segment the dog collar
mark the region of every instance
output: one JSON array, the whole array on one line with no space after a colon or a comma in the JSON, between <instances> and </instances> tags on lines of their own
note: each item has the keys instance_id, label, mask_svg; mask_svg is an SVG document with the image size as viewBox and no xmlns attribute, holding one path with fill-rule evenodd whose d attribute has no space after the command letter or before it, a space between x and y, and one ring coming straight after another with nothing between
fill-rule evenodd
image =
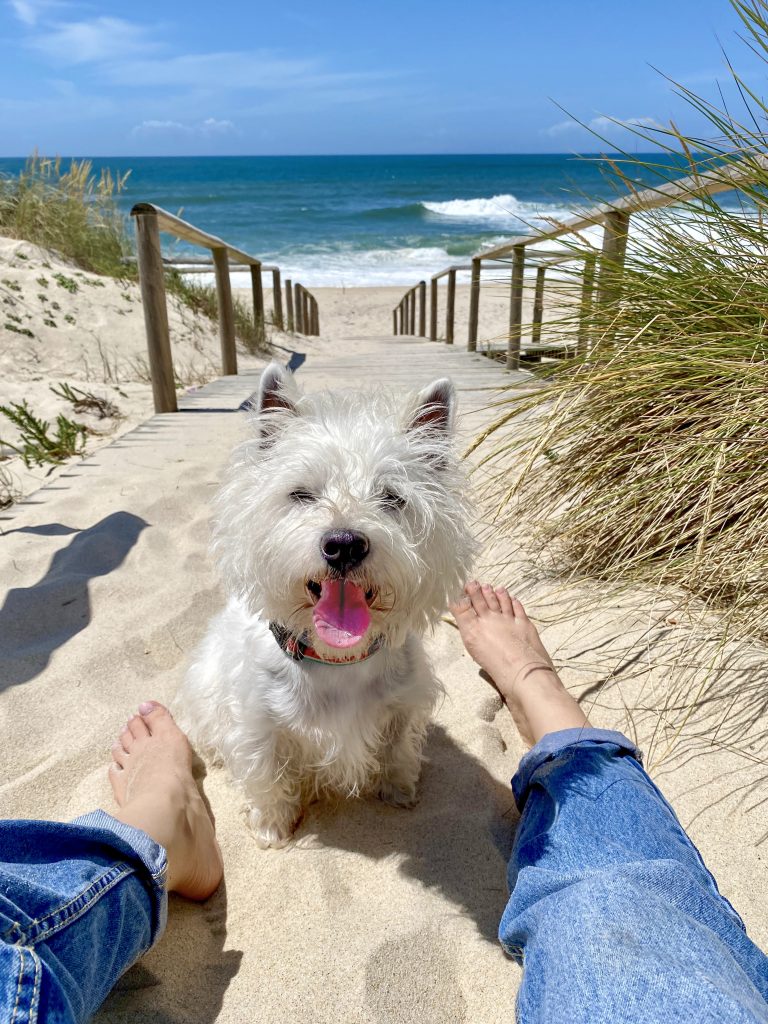
<instances>
[{"instance_id":1,"label":"dog collar","mask_svg":"<svg viewBox=\"0 0 768 1024\"><path fill-rule=\"evenodd\" d=\"M283 652L294 661L300 662L306 660L323 664L346 665L356 664L367 659L380 650L383 645L383 637L377 637L365 651L357 656L342 658L330 658L322 656L301 637L290 632L286 627L274 622L269 622L269 628Z\"/></svg>"}]
</instances>

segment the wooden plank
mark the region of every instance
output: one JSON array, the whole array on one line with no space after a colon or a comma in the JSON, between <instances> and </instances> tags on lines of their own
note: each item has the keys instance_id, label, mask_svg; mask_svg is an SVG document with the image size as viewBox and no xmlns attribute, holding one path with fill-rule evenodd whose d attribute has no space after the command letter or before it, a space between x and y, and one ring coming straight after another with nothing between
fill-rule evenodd
<instances>
[{"instance_id":1,"label":"wooden plank","mask_svg":"<svg viewBox=\"0 0 768 1024\"><path fill-rule=\"evenodd\" d=\"M155 413L177 412L177 403L171 350L163 267L157 218L151 215L136 214L135 219L139 278L147 339L149 364Z\"/></svg>"},{"instance_id":2,"label":"wooden plank","mask_svg":"<svg viewBox=\"0 0 768 1024\"><path fill-rule=\"evenodd\" d=\"M418 289L419 311L419 327L418 331L419 337L425 337L426 333L426 281L419 281Z\"/></svg>"},{"instance_id":3,"label":"wooden plank","mask_svg":"<svg viewBox=\"0 0 768 1024\"><path fill-rule=\"evenodd\" d=\"M396 336L398 333L397 310L397 307L392 311L393 323L393 329L392 333Z\"/></svg>"},{"instance_id":4,"label":"wooden plank","mask_svg":"<svg viewBox=\"0 0 768 1024\"><path fill-rule=\"evenodd\" d=\"M279 268L273 267L271 270L273 281L273 322L275 327L282 332L284 328L281 282L281 274Z\"/></svg>"},{"instance_id":5,"label":"wooden plank","mask_svg":"<svg viewBox=\"0 0 768 1024\"><path fill-rule=\"evenodd\" d=\"M437 280L433 277L430 281L430 318L429 339L433 341L437 340L438 303L438 285Z\"/></svg>"},{"instance_id":6,"label":"wooden plank","mask_svg":"<svg viewBox=\"0 0 768 1024\"><path fill-rule=\"evenodd\" d=\"M237 375L237 361L235 337L234 310L232 300L229 264L226 248L212 249L215 270L219 324L219 333L221 349L222 371L224 375Z\"/></svg>"},{"instance_id":7,"label":"wooden plank","mask_svg":"<svg viewBox=\"0 0 768 1024\"><path fill-rule=\"evenodd\" d=\"M621 278L624 265L629 225L629 214L613 212L606 217L603 236L603 242L597 286L597 294L596 301L600 304L609 304L617 299L621 290ZM607 331L603 340L612 341L614 331Z\"/></svg>"},{"instance_id":8,"label":"wooden plank","mask_svg":"<svg viewBox=\"0 0 768 1024\"><path fill-rule=\"evenodd\" d=\"M252 287L253 304L257 341L261 344L265 344L266 338L264 300L261 267L259 264L258 266L251 266L250 270Z\"/></svg>"},{"instance_id":9,"label":"wooden plank","mask_svg":"<svg viewBox=\"0 0 768 1024\"><path fill-rule=\"evenodd\" d=\"M302 286L298 283L294 283L294 308L295 328L297 334L304 334L302 295Z\"/></svg>"},{"instance_id":10,"label":"wooden plank","mask_svg":"<svg viewBox=\"0 0 768 1024\"><path fill-rule=\"evenodd\" d=\"M285 279L285 293L287 320L287 330L289 333L293 333L295 329L294 316L293 293L292 283L290 279Z\"/></svg>"},{"instance_id":11,"label":"wooden plank","mask_svg":"<svg viewBox=\"0 0 768 1024\"><path fill-rule=\"evenodd\" d=\"M522 316L522 306L525 259L525 247L518 244L513 253L513 263L511 279L509 332L507 348L506 365L508 370L519 370Z\"/></svg>"},{"instance_id":12,"label":"wooden plank","mask_svg":"<svg viewBox=\"0 0 768 1024\"><path fill-rule=\"evenodd\" d=\"M221 239L205 232L159 207L149 203L139 203L134 205L131 211L131 217L155 217L159 231L171 233L176 237L194 244L202 246L211 250L224 250L228 257L237 263L248 265L259 265L260 261L256 258L230 245Z\"/></svg>"},{"instance_id":13,"label":"wooden plank","mask_svg":"<svg viewBox=\"0 0 768 1024\"><path fill-rule=\"evenodd\" d=\"M450 268L448 272L448 278L446 304L446 344L454 344L455 311L456 281L456 268Z\"/></svg>"},{"instance_id":14,"label":"wooden plank","mask_svg":"<svg viewBox=\"0 0 768 1024\"><path fill-rule=\"evenodd\" d=\"M319 310L317 301L313 295L310 295L311 323L313 337L319 335Z\"/></svg>"},{"instance_id":15,"label":"wooden plank","mask_svg":"<svg viewBox=\"0 0 768 1024\"><path fill-rule=\"evenodd\" d=\"M534 299L532 322L531 341L533 345L539 344L541 339L543 314L543 302L546 267L542 266L537 269Z\"/></svg>"},{"instance_id":16,"label":"wooden plank","mask_svg":"<svg viewBox=\"0 0 768 1024\"><path fill-rule=\"evenodd\" d=\"M304 332L307 336L312 334L309 304L309 294L305 288L302 288L302 302L303 306L302 311L302 319L304 327Z\"/></svg>"},{"instance_id":17,"label":"wooden plank","mask_svg":"<svg viewBox=\"0 0 768 1024\"><path fill-rule=\"evenodd\" d=\"M472 352L476 351L477 345L479 318L480 286L481 259L475 256L472 261L469 317L467 350Z\"/></svg>"},{"instance_id":18,"label":"wooden plank","mask_svg":"<svg viewBox=\"0 0 768 1024\"><path fill-rule=\"evenodd\" d=\"M416 290L414 287L409 293L409 334L413 336L416 332Z\"/></svg>"}]
</instances>

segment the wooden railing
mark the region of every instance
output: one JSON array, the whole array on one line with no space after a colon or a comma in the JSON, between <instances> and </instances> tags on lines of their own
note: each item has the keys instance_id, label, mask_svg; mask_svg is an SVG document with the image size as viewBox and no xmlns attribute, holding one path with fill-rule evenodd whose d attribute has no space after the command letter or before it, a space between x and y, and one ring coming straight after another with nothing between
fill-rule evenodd
<instances>
[{"instance_id":1,"label":"wooden railing","mask_svg":"<svg viewBox=\"0 0 768 1024\"><path fill-rule=\"evenodd\" d=\"M165 284L165 268L173 263L162 259L159 232L166 232L182 240L209 250L213 261L188 261L193 265L190 272L202 272L212 267L215 273L222 366L223 375L237 375L236 335L230 276L230 266L246 265L250 270L254 320L260 341L265 342L265 315L262 275L265 271L272 275L273 310L272 317L276 329L308 334L319 334L319 315L317 302L308 290L298 283L285 282L288 319L286 325L283 314L281 275L279 267L265 265L258 259L201 230L153 204L140 202L132 208L137 240L137 261L147 337L149 363L155 412L176 412L177 404L170 341Z\"/></svg>"},{"instance_id":2,"label":"wooden railing","mask_svg":"<svg viewBox=\"0 0 768 1024\"><path fill-rule=\"evenodd\" d=\"M608 303L619 296L631 214L670 206L705 196L736 189L768 171L768 156L753 156L750 162L714 169L630 194L614 202L605 204L543 230L513 240L476 254L467 267L452 266L439 272L431 278L430 319L430 339L437 340L437 281L444 276L448 277L445 342L453 343L456 271L471 270L467 342L469 352L477 349L482 270L492 268L498 273L502 265L497 261L511 259L503 264L511 271L510 288L509 326L506 355L506 369L518 370L521 356L523 291L527 260L533 255L537 269L532 324L532 341L540 343L543 314L545 274L548 266L578 259L584 260L576 353L584 355L589 345L586 329L587 316L591 302ZM542 242L573 234L597 225L604 227L601 249L570 248L549 252L531 248ZM393 333L413 334L417 290L420 297L420 310L424 309L423 282L408 291L393 312Z\"/></svg>"}]
</instances>

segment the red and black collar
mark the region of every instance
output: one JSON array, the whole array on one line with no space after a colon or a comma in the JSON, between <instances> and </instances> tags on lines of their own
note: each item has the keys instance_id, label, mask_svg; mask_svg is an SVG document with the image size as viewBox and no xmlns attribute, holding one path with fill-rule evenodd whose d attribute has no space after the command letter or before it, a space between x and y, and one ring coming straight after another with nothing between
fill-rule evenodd
<instances>
[{"instance_id":1,"label":"red and black collar","mask_svg":"<svg viewBox=\"0 0 768 1024\"><path fill-rule=\"evenodd\" d=\"M289 631L286 627L274 622L269 622L269 628L282 651L295 662L308 661L322 664L345 665L357 664L367 659L380 650L383 645L383 637L377 637L363 653L348 657L330 658L322 656L301 636L297 636Z\"/></svg>"}]
</instances>

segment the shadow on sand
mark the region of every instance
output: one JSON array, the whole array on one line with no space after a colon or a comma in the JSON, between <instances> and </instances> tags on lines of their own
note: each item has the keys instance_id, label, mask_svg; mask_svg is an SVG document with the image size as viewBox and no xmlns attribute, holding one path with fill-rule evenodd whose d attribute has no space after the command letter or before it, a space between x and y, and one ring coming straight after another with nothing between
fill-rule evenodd
<instances>
[{"instance_id":1,"label":"shadow on sand","mask_svg":"<svg viewBox=\"0 0 768 1024\"><path fill-rule=\"evenodd\" d=\"M49 536L75 535L67 545L55 553L44 575L30 587L9 589L0 613L0 691L32 680L45 669L53 653L88 626L92 618L88 585L93 578L106 575L121 565L148 524L142 519L127 512L115 512L88 528L78 531L57 523L39 527L25 527L18 531Z\"/></svg>"}]
</instances>

